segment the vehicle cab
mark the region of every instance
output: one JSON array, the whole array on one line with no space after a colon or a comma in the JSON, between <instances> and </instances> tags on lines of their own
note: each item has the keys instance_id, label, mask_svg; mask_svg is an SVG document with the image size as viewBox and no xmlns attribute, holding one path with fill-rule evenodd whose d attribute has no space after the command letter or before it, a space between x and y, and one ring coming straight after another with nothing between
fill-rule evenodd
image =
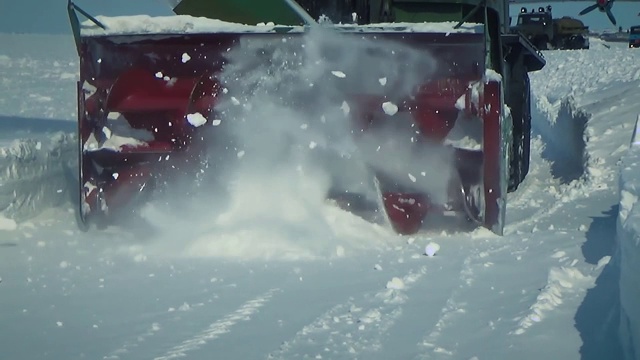
<instances>
[{"instance_id":1,"label":"vehicle cab","mask_svg":"<svg viewBox=\"0 0 640 360\"><path fill-rule=\"evenodd\" d=\"M638 26L633 26L630 28L629 35L629 48L636 48L640 47L640 25L636 25Z\"/></svg>"}]
</instances>

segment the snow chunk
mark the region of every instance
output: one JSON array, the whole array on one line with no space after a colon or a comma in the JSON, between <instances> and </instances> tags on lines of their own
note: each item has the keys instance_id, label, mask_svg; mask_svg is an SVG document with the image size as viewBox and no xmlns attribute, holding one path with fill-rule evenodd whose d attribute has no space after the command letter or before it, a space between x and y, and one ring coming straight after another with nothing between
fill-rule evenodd
<instances>
[{"instance_id":1,"label":"snow chunk","mask_svg":"<svg viewBox=\"0 0 640 360\"><path fill-rule=\"evenodd\" d=\"M138 129L131 127L127 120L118 113L110 113L108 116L107 126L101 130L105 135L109 135L101 145L92 132L84 145L84 149L88 151L95 151L103 149L107 149L116 151L120 151L123 146L141 146L154 139L153 135L150 131L143 129Z\"/></svg>"},{"instance_id":2,"label":"snow chunk","mask_svg":"<svg viewBox=\"0 0 640 360\"><path fill-rule=\"evenodd\" d=\"M440 249L440 245L434 242L430 242L425 248L425 255L432 257L436 255L436 254Z\"/></svg>"},{"instance_id":3,"label":"snow chunk","mask_svg":"<svg viewBox=\"0 0 640 360\"><path fill-rule=\"evenodd\" d=\"M488 81L496 81L498 82L502 81L502 76L494 70L492 69L487 69L485 72L485 80Z\"/></svg>"},{"instance_id":4,"label":"snow chunk","mask_svg":"<svg viewBox=\"0 0 640 360\"><path fill-rule=\"evenodd\" d=\"M17 224L15 220L6 218L2 215L0 215L0 230L12 231L17 229Z\"/></svg>"},{"instance_id":5,"label":"snow chunk","mask_svg":"<svg viewBox=\"0 0 640 360\"><path fill-rule=\"evenodd\" d=\"M345 78L346 76L346 74L344 72L340 71L332 71L331 73L335 76L339 78Z\"/></svg>"},{"instance_id":6,"label":"snow chunk","mask_svg":"<svg viewBox=\"0 0 640 360\"><path fill-rule=\"evenodd\" d=\"M198 113L189 114L186 116L188 121L191 125L195 127L199 127L203 125L207 122L207 120L203 115L198 112Z\"/></svg>"},{"instance_id":7,"label":"snow chunk","mask_svg":"<svg viewBox=\"0 0 640 360\"><path fill-rule=\"evenodd\" d=\"M619 213L619 217L622 223L627 219L629 213L633 207L638 201L638 197L629 191L623 189L620 192L620 198L619 202L620 208Z\"/></svg>"},{"instance_id":8,"label":"snow chunk","mask_svg":"<svg viewBox=\"0 0 640 360\"><path fill-rule=\"evenodd\" d=\"M598 262L595 269L598 270L605 266L610 262L611 258L611 256L603 256Z\"/></svg>"},{"instance_id":9,"label":"snow chunk","mask_svg":"<svg viewBox=\"0 0 640 360\"><path fill-rule=\"evenodd\" d=\"M403 280L397 277L393 277L386 285L387 290L388 289L395 290L401 290L405 288L405 284L404 284Z\"/></svg>"},{"instance_id":10,"label":"snow chunk","mask_svg":"<svg viewBox=\"0 0 640 360\"><path fill-rule=\"evenodd\" d=\"M378 81L379 82L381 86L385 86L387 83L387 78L385 77L381 77L383 78L379 78Z\"/></svg>"},{"instance_id":11,"label":"snow chunk","mask_svg":"<svg viewBox=\"0 0 640 360\"><path fill-rule=\"evenodd\" d=\"M212 121L212 126L217 126L221 124L222 120L218 119L216 119Z\"/></svg>"},{"instance_id":12,"label":"snow chunk","mask_svg":"<svg viewBox=\"0 0 640 360\"><path fill-rule=\"evenodd\" d=\"M382 320L382 316L381 312L377 309L373 309L368 311L362 316L357 320L361 323L368 324L379 322Z\"/></svg>"},{"instance_id":13,"label":"snow chunk","mask_svg":"<svg viewBox=\"0 0 640 360\"><path fill-rule=\"evenodd\" d=\"M466 94L463 94L456 100L455 104L455 108L462 111L466 109Z\"/></svg>"},{"instance_id":14,"label":"snow chunk","mask_svg":"<svg viewBox=\"0 0 640 360\"><path fill-rule=\"evenodd\" d=\"M392 116L395 115L398 111L398 106L391 102L385 102L382 104L382 108L386 115Z\"/></svg>"},{"instance_id":15,"label":"snow chunk","mask_svg":"<svg viewBox=\"0 0 640 360\"><path fill-rule=\"evenodd\" d=\"M183 53L181 59L182 63L187 63L191 58L188 53Z\"/></svg>"},{"instance_id":16,"label":"snow chunk","mask_svg":"<svg viewBox=\"0 0 640 360\"><path fill-rule=\"evenodd\" d=\"M107 139L111 139L111 129L105 126L103 126L102 129L102 133L103 133L105 138Z\"/></svg>"},{"instance_id":17,"label":"snow chunk","mask_svg":"<svg viewBox=\"0 0 640 360\"><path fill-rule=\"evenodd\" d=\"M134 257L134 261L137 262L143 262L147 261L147 256L143 254L136 254Z\"/></svg>"},{"instance_id":18,"label":"snow chunk","mask_svg":"<svg viewBox=\"0 0 640 360\"><path fill-rule=\"evenodd\" d=\"M345 101L344 100L341 106L341 111L342 109L343 113L345 116L349 114L350 112L350 108L349 104Z\"/></svg>"}]
</instances>

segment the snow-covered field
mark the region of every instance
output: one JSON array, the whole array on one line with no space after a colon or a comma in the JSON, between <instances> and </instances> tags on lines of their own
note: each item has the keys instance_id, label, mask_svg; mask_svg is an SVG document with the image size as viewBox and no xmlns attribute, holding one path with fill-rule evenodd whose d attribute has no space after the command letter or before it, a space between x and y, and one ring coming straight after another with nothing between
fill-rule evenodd
<instances>
[{"instance_id":1,"label":"snow-covered field","mask_svg":"<svg viewBox=\"0 0 640 360\"><path fill-rule=\"evenodd\" d=\"M155 213L160 222L172 224L163 235L136 235L118 228L82 233L76 229L72 201L74 156L76 53L71 36L0 35L0 167L0 324L2 359L295 359L302 358L345 359L619 359L640 347L639 279L638 211L640 149L628 150L640 108L640 52L592 39L592 50L545 52L547 68L532 75L534 134L530 175L515 193L509 195L506 232L502 238L483 230L402 237L317 201L302 198L304 184L293 190L287 182L246 182L236 203L241 211L248 197L257 202L250 213L229 211L223 226L216 226L204 203L196 217L171 218ZM440 245L436 257L423 255L430 242ZM622 201L619 192L619 159L623 158ZM283 199L278 190L296 194Z\"/></svg>"}]
</instances>

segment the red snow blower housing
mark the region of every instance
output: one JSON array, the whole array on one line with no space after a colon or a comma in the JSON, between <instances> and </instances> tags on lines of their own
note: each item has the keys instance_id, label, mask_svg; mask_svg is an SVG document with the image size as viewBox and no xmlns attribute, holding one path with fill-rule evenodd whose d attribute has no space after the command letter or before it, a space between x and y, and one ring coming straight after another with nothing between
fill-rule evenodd
<instances>
[{"instance_id":1,"label":"red snow blower housing","mask_svg":"<svg viewBox=\"0 0 640 360\"><path fill-rule=\"evenodd\" d=\"M415 13L426 16L420 21L431 21L428 9L457 9L459 22L438 22L417 25L401 18L408 15L398 9L389 13L383 24L377 10L355 21L372 25L332 25L328 30L345 39L342 51L363 63L377 55L349 45L358 41L379 43L382 51L391 43L423 53L433 59L433 67L411 74L415 82L407 91L399 91L391 74L387 84L373 89L366 73L348 73L350 87L339 90L346 96L334 99L336 108L346 105L351 109L346 117L355 144L360 144L379 197L380 211L399 234L419 232L428 217L451 214L501 234L504 226L506 193L520 183L528 171L530 122L528 72L542 68L544 60L527 41L518 35L503 33L505 9L486 7L482 1L474 1L441 2L415 2ZM222 80L221 75L233 62L232 51L241 47L249 47L256 55L256 61L275 61L268 56L274 48L289 46L291 53L301 52L311 31L308 26L253 26L224 23L217 20L176 16L170 30L166 29L166 18L93 18L69 2L69 11L80 58L80 79L78 83L78 105L80 212L81 223L112 223L119 213L134 212L145 200L180 176L196 178L211 160L207 146L224 138L223 130L218 130L221 103L233 96L247 91ZM412 133L399 147L409 150L395 153L383 130L389 122L407 122ZM430 153L445 149L451 162L427 168L414 158L415 154ZM433 194L421 182L437 173L448 173L440 194ZM75 11L90 19L81 25ZM325 81L334 81L339 75L328 73ZM341 199L340 189L326 196ZM293 106L305 109L304 97ZM396 61L401 69L405 59L399 56ZM389 162L400 164L395 173ZM313 5L305 8L315 17ZM376 158L383 149L387 157Z\"/></svg>"}]
</instances>

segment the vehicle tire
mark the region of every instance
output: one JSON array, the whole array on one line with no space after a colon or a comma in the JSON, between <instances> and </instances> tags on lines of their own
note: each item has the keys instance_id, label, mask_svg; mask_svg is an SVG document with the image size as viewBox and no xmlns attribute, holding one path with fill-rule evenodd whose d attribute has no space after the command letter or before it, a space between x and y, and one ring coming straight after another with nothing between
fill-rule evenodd
<instances>
[{"instance_id":1,"label":"vehicle tire","mask_svg":"<svg viewBox=\"0 0 640 360\"><path fill-rule=\"evenodd\" d=\"M589 47L587 44L585 47L585 43L587 43L587 41L584 37L580 35L576 35L571 38L571 44L570 48L573 49L588 49Z\"/></svg>"},{"instance_id":2,"label":"vehicle tire","mask_svg":"<svg viewBox=\"0 0 640 360\"><path fill-rule=\"evenodd\" d=\"M524 179L528 173L530 162L531 121L530 83L528 73L524 74L524 85L525 91L523 91L521 100L511 109L513 121L513 144L510 156L510 171L508 191L515 191L519 185Z\"/></svg>"}]
</instances>

